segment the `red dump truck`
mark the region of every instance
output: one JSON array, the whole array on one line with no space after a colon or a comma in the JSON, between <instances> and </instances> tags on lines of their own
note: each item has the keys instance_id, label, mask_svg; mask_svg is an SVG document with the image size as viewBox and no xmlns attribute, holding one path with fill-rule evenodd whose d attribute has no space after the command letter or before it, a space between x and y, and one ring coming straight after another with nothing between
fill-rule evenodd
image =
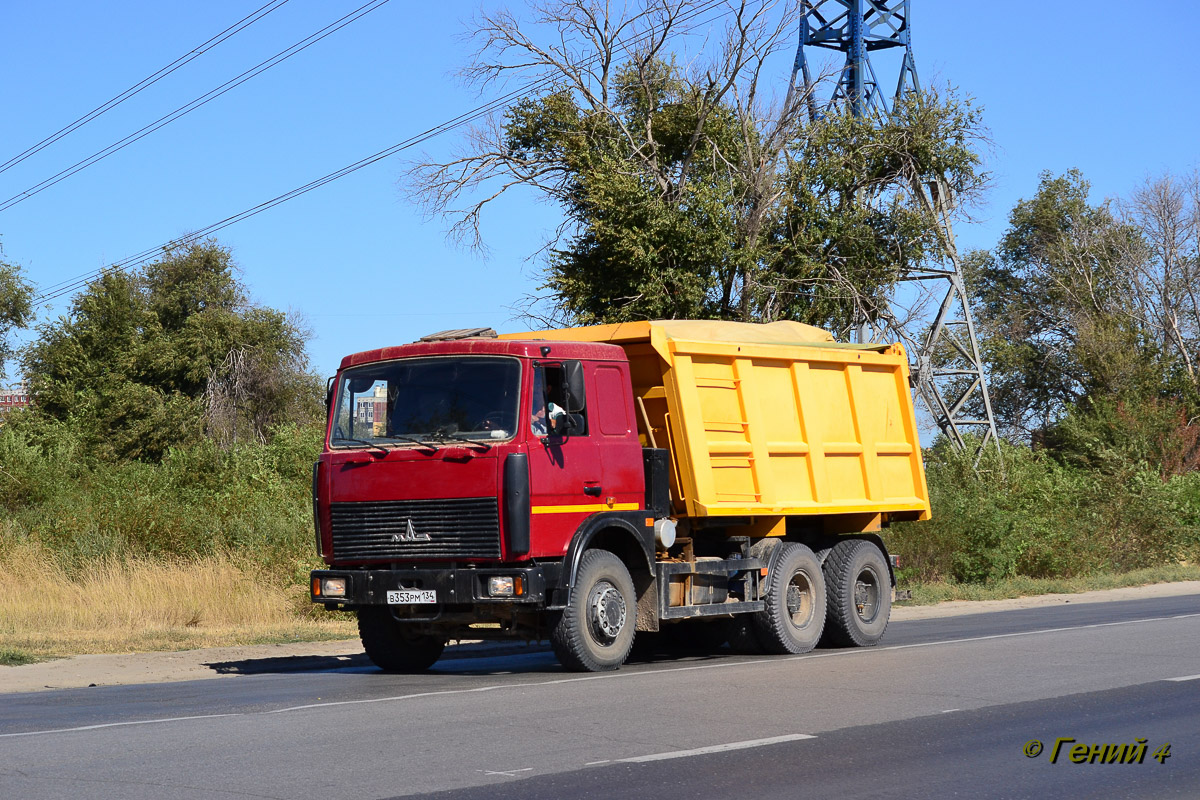
<instances>
[{"instance_id":1,"label":"red dump truck","mask_svg":"<svg viewBox=\"0 0 1200 800\"><path fill-rule=\"evenodd\" d=\"M417 342L348 355L330 384L327 441L312 474L317 549L328 567L311 574L311 599L329 609L354 610L367 656L385 671L427 670L451 639L548 639L565 668L583 671L616 669L626 660L636 633L665 630L712 643L733 635L744 646L772 653L804 653L822 641L843 646L872 646L883 635L890 613L895 575L880 532L894 521L928 519L929 504L908 381L907 358L899 345L841 345L821 330L787 321L762 325L722 322L653 321L498 336L490 330L450 331Z\"/></svg>"}]
</instances>

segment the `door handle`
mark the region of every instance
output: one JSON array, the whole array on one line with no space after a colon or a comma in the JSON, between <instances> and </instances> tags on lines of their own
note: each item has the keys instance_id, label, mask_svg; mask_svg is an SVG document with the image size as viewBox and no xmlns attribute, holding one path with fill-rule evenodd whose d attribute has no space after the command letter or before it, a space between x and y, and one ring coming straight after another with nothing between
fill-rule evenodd
<instances>
[{"instance_id":1,"label":"door handle","mask_svg":"<svg viewBox=\"0 0 1200 800\"><path fill-rule=\"evenodd\" d=\"M585 485L584 490L585 494L592 497L599 497L602 493L602 487L599 485Z\"/></svg>"}]
</instances>

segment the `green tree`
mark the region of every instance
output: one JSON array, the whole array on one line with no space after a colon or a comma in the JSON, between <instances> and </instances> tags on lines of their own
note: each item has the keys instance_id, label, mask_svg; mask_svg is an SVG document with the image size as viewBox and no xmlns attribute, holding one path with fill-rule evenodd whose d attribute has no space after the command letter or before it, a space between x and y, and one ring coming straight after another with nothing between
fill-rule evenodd
<instances>
[{"instance_id":1,"label":"green tree","mask_svg":"<svg viewBox=\"0 0 1200 800\"><path fill-rule=\"evenodd\" d=\"M474 28L483 45L465 75L482 85L517 72L544 79L548 89L522 99L470 136L464 152L448 161L415 165L411 173L413 194L432 212L453 219L452 233L479 244L481 210L512 187L527 187L564 210L565 225L544 251L543 294L546 323L583 324L651 318L715 318L760 321L788 318L844 330L856 312L873 319L898 274L939 253L934 222L910 201L904 189L923 175L946 173L958 194L969 196L982 181L974 145L980 127L977 109L952 97L907 101L882 125L837 114L811 119L804 91L793 92L781 104L764 101L765 81L778 67L772 56L790 49L800 7L730 2L731 20L711 62L689 59L685 68L668 51L698 3L650 3L630 17L609 16L610 6L596 2L556 2L534 8L528 23L503 12L481 16ZM530 31L553 28L556 46L544 46Z\"/></svg>"},{"instance_id":2,"label":"green tree","mask_svg":"<svg viewBox=\"0 0 1200 800\"><path fill-rule=\"evenodd\" d=\"M966 261L981 342L989 367L993 407L1010 434L1022 438L1047 430L1073 406L1088 397L1140 397L1156 391L1162 384L1161 352L1131 311L1132 297L1125 260L1141 237L1138 229L1115 218L1107 204L1095 205L1089 202L1089 184L1077 170L1059 176L1043 173L1035 196L1019 202L1010 214L1009 227L994 252L972 252Z\"/></svg>"},{"instance_id":3,"label":"green tree","mask_svg":"<svg viewBox=\"0 0 1200 800\"><path fill-rule=\"evenodd\" d=\"M976 252L967 259L978 328L990 368L993 405L1011 437L1029 439L1051 451L1061 462L1114 475L1157 472L1163 480L1200 469L1200 379L1196 369L1200 344L1200 179L1169 176L1148 180L1127 198L1095 204L1089 200L1089 184L1077 170L1059 176L1043 173L1036 195L1013 208L1008 229L994 252Z\"/></svg>"},{"instance_id":4,"label":"green tree","mask_svg":"<svg viewBox=\"0 0 1200 800\"><path fill-rule=\"evenodd\" d=\"M5 367L7 360L13 356L13 348L10 337L14 330L28 327L33 316L32 297L34 288L24 279L23 272L19 266L4 261L2 248L0 248L0 380L6 377Z\"/></svg>"},{"instance_id":5,"label":"green tree","mask_svg":"<svg viewBox=\"0 0 1200 800\"><path fill-rule=\"evenodd\" d=\"M305 332L282 313L250 304L227 250L209 241L166 251L158 261L135 273L108 272L73 300L70 313L39 328L40 338L23 353L23 364L40 412L75 426L86 450L101 459L159 459L170 446L197 439L206 432L220 439L236 438L240 428L243 436L264 439L272 425L313 419L319 395L316 379L306 373Z\"/></svg>"}]
</instances>

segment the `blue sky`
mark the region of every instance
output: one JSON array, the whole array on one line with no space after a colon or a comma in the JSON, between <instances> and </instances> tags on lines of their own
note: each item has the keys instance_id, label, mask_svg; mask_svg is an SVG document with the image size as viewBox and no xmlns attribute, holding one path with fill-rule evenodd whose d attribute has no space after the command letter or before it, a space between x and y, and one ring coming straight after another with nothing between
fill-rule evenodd
<instances>
[{"instance_id":1,"label":"blue sky","mask_svg":"<svg viewBox=\"0 0 1200 800\"><path fill-rule=\"evenodd\" d=\"M470 50L463 37L476 3L411 3L393 1L182 119L56 186L0 213L0 240L6 257L42 287L72 278L227 217L373 153L485 101L454 76ZM1035 191L1039 172L1079 168L1091 180L1095 199L1126 194L1147 177L1197 168L1198 103L1191 77L1200 72L1200 58L1188 35L1200 26L1200 4L1187 0L1157 3L1154 17L1116 0L1073 3L912 0L912 30L918 71L924 84L953 84L982 104L995 147L985 155L994 182L973 224L957 228L961 247L989 247L1003 230L1011 205ZM255 301L304 315L313 331L310 353L315 371L330 375L343 355L458 326L521 330L510 308L535 287L537 264L528 260L557 222L556 210L519 194L495 206L485 220L486 258L446 241L444 222L426 220L399 190L404 164L394 157L220 232L219 241L232 249ZM265 3L261 0L195 3L125 2L6 2L0 12L0 163L125 89ZM0 175L0 200L16 194L212 88L362 5L367 0L293 0L103 117ZM455 145L453 133L427 145L435 154ZM38 310L42 322L66 311L66 302ZM880 82L892 84L895 73L884 67ZM787 64L777 78L785 89Z\"/></svg>"}]
</instances>

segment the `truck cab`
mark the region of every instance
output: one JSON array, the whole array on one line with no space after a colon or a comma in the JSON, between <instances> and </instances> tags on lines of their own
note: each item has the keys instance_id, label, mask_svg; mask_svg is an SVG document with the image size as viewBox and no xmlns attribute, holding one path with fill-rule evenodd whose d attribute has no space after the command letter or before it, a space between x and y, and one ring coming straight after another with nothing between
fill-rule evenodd
<instances>
[{"instance_id":1,"label":"truck cab","mask_svg":"<svg viewBox=\"0 0 1200 800\"><path fill-rule=\"evenodd\" d=\"M608 344L467 338L422 342L346 356L330 387L327 445L314 468L314 502L319 552L330 569L313 572L312 597L327 606L358 609L368 652L389 663L404 663L402 655L388 656L390 636L374 632L393 628L392 619L411 623L406 651L437 650L450 637L478 638L519 633L529 638L547 638L544 610L564 605L563 561L587 524L615 541L608 546L639 553L645 565L653 558L654 517L646 514L645 458L636 430L628 361L622 348Z\"/></svg>"}]
</instances>

